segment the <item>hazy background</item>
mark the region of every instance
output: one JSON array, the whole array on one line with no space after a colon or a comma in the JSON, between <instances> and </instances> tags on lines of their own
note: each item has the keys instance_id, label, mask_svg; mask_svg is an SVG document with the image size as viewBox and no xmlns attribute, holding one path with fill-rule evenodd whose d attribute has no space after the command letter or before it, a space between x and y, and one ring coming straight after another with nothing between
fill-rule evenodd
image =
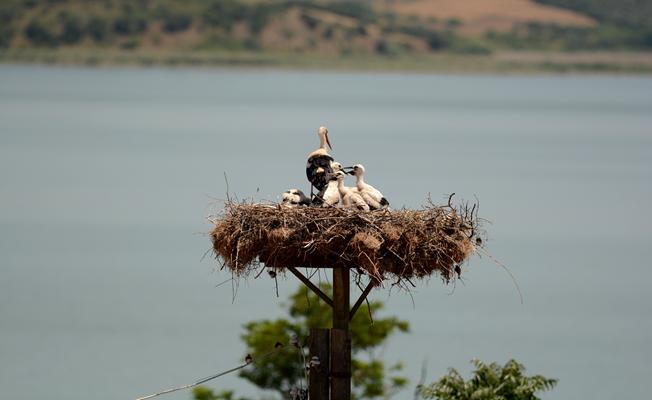
<instances>
[{"instance_id":1,"label":"hazy background","mask_svg":"<svg viewBox=\"0 0 652 400\"><path fill-rule=\"evenodd\" d=\"M445 288L436 277L420 284L411 295L380 289L372 297L388 301L387 313L409 320L413 332L391 338L384 354L388 361L403 360L412 385L396 398L409 398L424 359L428 359L428 381L436 380L451 366L468 371L470 358L503 362L512 356L525 364L530 372L560 378L560 386L543 397L556 400L646 398L652 328L650 282L652 177L652 79L602 76L536 76L520 77L171 69L92 69L0 65L0 397L10 399L130 399L233 367L248 351L239 339L242 323L283 314L280 304L298 285L292 276L280 280L280 298L275 297L274 283L267 276L241 281L234 302L230 284L215 288L231 274L215 271L216 261L201 256L210 248L206 215L219 208L214 199L225 197L224 171L228 174L232 193L275 201L287 187L308 188L304 173L305 157L317 144L316 128L323 123L329 127L336 158L347 164L363 162L370 182L382 189L394 207L418 207L430 192L438 202L454 191L457 199L480 198L480 216L489 219L487 249L511 268L525 296L522 305L508 275L489 260L475 257L464 267L464 282ZM210 383L216 389L234 388L238 394L256 394L256 389L232 375ZM188 391L166 396L170 399L190 399Z\"/></svg>"}]
</instances>

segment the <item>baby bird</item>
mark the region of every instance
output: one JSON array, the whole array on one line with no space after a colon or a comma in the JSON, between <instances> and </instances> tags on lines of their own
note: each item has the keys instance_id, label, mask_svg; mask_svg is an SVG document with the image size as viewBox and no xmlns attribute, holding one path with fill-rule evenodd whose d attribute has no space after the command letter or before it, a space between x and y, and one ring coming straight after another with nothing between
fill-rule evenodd
<instances>
[{"instance_id":1,"label":"baby bird","mask_svg":"<svg viewBox=\"0 0 652 400\"><path fill-rule=\"evenodd\" d=\"M345 174L343 171L339 171L334 174L336 176L339 194L342 199L342 203L344 207L350 207L365 211L369 211L370 209L369 205L366 203L359 193L351 188L344 186L344 182Z\"/></svg>"},{"instance_id":2,"label":"baby bird","mask_svg":"<svg viewBox=\"0 0 652 400\"><path fill-rule=\"evenodd\" d=\"M330 164L331 168L332 168L333 172L343 171L344 169L344 168L341 163L340 163L336 161L332 161Z\"/></svg>"},{"instance_id":3,"label":"baby bird","mask_svg":"<svg viewBox=\"0 0 652 400\"><path fill-rule=\"evenodd\" d=\"M356 176L357 182L357 188L359 193L372 210L387 208L389 204L388 200L384 197L382 193L371 185L367 184L364 180L364 176L365 170L363 165L358 164L353 166L353 170L349 174Z\"/></svg>"},{"instance_id":4,"label":"baby bird","mask_svg":"<svg viewBox=\"0 0 652 400\"><path fill-rule=\"evenodd\" d=\"M282 205L291 207L304 206L309 206L311 203L310 199L304 194L301 190L292 188L288 190L282 194Z\"/></svg>"},{"instance_id":5,"label":"baby bird","mask_svg":"<svg viewBox=\"0 0 652 400\"><path fill-rule=\"evenodd\" d=\"M340 201L340 193L338 189L338 184L337 177L336 173L334 174L329 174L329 178L327 186L315 196L314 204L319 205L323 207L333 207L338 205Z\"/></svg>"}]
</instances>

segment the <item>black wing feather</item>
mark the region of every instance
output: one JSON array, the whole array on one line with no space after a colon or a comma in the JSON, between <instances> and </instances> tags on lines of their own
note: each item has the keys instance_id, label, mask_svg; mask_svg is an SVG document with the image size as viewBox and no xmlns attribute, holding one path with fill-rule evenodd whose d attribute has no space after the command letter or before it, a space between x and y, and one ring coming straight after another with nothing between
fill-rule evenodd
<instances>
[{"instance_id":1,"label":"black wing feather","mask_svg":"<svg viewBox=\"0 0 652 400\"><path fill-rule=\"evenodd\" d=\"M330 163L335 160L329 155L317 155L309 158L306 167L306 176L311 184L320 191L326 187L328 183L328 177L333 171ZM317 173L318 168L321 168L326 172L321 174Z\"/></svg>"}]
</instances>

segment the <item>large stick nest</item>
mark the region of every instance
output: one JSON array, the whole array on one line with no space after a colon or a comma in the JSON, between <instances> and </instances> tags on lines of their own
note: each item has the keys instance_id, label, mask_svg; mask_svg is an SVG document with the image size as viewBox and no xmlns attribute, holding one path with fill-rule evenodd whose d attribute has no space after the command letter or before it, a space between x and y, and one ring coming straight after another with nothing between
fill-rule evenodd
<instances>
[{"instance_id":1,"label":"large stick nest","mask_svg":"<svg viewBox=\"0 0 652 400\"><path fill-rule=\"evenodd\" d=\"M447 283L461 274L460 266L475 250L475 244L481 242L478 232L478 220L475 206L464 205L457 208L451 207L449 198L448 206L435 206L432 202L418 210L382 210L366 212L343 208L298 207L290 208L275 204L255 204L227 202L223 214L210 219L216 225L211 233L214 251L223 264L237 275L245 275L258 267L260 263L274 270L282 270L287 267L330 268L348 268L365 273L377 284L390 277L399 279L426 278L437 272Z\"/></svg>"}]
</instances>

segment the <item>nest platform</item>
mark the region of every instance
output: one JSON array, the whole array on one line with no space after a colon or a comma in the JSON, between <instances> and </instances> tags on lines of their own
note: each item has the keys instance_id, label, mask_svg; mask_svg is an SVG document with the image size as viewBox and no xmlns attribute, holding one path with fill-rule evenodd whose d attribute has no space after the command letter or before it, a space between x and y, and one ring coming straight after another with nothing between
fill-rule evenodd
<instances>
[{"instance_id":1,"label":"nest platform","mask_svg":"<svg viewBox=\"0 0 652 400\"><path fill-rule=\"evenodd\" d=\"M213 248L217 257L223 261L224 266L239 276L246 275L263 264L268 268L282 271L288 267L325 268L349 268L368 275L377 286L385 279L395 278L402 279L425 278L438 273L446 283L460 275L460 266L475 250L476 243L482 242L478 235L478 220L473 208L467 205L456 208L447 206L429 205L417 210L381 210L366 212L343 208L298 207L290 208L275 204L254 204L227 202L222 214L211 219L215 226L211 233Z\"/></svg>"}]
</instances>

